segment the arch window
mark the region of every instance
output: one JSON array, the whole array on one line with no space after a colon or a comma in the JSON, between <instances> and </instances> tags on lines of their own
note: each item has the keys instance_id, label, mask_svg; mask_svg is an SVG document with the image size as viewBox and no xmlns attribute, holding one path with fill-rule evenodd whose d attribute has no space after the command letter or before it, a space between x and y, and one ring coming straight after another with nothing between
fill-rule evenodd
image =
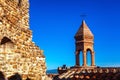
<instances>
[{"instance_id":1,"label":"arch window","mask_svg":"<svg viewBox=\"0 0 120 80\"><path fill-rule=\"evenodd\" d=\"M11 53L11 52L14 48L14 44L9 38L5 37L3 37L0 43L0 52L3 53Z\"/></svg>"}]
</instances>

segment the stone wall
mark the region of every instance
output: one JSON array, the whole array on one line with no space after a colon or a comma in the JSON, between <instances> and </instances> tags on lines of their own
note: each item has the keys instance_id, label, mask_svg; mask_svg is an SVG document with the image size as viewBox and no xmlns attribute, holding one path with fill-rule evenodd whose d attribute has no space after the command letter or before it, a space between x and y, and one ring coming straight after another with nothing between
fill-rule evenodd
<instances>
[{"instance_id":1,"label":"stone wall","mask_svg":"<svg viewBox=\"0 0 120 80\"><path fill-rule=\"evenodd\" d=\"M0 71L2 71L5 73L6 77L8 77L12 75L17 72L21 74L24 80L25 79L28 77L32 79L33 80L45 80L46 72L45 58L43 54L43 50L39 49L39 47L34 44L36 43L32 42L32 32L29 28L29 4L28 0L0 0Z\"/></svg>"}]
</instances>

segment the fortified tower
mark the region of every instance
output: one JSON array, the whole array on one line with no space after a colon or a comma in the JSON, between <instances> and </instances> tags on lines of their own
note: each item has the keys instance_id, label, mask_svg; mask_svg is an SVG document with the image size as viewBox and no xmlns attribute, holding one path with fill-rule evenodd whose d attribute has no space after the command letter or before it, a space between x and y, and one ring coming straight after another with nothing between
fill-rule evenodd
<instances>
[{"instance_id":1,"label":"fortified tower","mask_svg":"<svg viewBox=\"0 0 120 80\"><path fill-rule=\"evenodd\" d=\"M4 72L5 76L8 77L12 75L17 72L18 73L22 75L23 80L27 78L28 77L32 79L30 80L44 80L46 75L46 71L45 58L43 54L43 50L40 50L39 47L34 44L34 42L32 42L32 32L29 28L29 4L28 0L0 0L0 71Z\"/></svg>"},{"instance_id":2,"label":"fortified tower","mask_svg":"<svg viewBox=\"0 0 120 80\"><path fill-rule=\"evenodd\" d=\"M76 58L76 65L75 66L79 67L80 66L80 62L79 57L81 51L83 55L83 62L82 66L84 67L88 67L87 62L87 57L86 59L87 55L87 51L90 51L91 57L91 66L95 66L95 62L94 57L95 53L94 55L93 43L94 45L93 39L94 41L94 36L88 27L84 20L83 20L81 25L79 29L74 38L75 38L76 42L76 54L75 52Z\"/></svg>"}]
</instances>

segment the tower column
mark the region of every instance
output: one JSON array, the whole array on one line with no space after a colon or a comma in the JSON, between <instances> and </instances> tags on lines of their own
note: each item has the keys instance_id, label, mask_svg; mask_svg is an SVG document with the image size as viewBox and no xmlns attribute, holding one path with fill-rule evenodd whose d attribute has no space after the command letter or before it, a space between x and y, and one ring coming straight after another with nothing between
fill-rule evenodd
<instances>
[{"instance_id":1,"label":"tower column","mask_svg":"<svg viewBox=\"0 0 120 80\"><path fill-rule=\"evenodd\" d=\"M91 57L92 61L91 59L92 63L91 66L95 66L95 61L94 56L94 52L92 52Z\"/></svg>"},{"instance_id":2,"label":"tower column","mask_svg":"<svg viewBox=\"0 0 120 80\"><path fill-rule=\"evenodd\" d=\"M83 66L87 66L86 61L86 51L83 51Z\"/></svg>"},{"instance_id":3,"label":"tower column","mask_svg":"<svg viewBox=\"0 0 120 80\"><path fill-rule=\"evenodd\" d=\"M79 61L79 51L76 51L76 66L80 66Z\"/></svg>"}]
</instances>

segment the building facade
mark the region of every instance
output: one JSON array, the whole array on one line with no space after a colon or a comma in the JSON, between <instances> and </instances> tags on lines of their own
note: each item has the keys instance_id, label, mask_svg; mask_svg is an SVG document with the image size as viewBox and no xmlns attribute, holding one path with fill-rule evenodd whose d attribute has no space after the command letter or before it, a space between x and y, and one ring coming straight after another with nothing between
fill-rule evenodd
<instances>
[{"instance_id":1,"label":"building facade","mask_svg":"<svg viewBox=\"0 0 120 80\"><path fill-rule=\"evenodd\" d=\"M23 80L27 78L28 77L32 79L33 80L45 80L46 72L45 56L43 54L43 50L42 50L33 42L32 41L32 32L29 28L29 1L27 0L0 0L0 71L4 72L5 76L8 77L14 74L14 73L18 73L22 75Z\"/></svg>"}]
</instances>

